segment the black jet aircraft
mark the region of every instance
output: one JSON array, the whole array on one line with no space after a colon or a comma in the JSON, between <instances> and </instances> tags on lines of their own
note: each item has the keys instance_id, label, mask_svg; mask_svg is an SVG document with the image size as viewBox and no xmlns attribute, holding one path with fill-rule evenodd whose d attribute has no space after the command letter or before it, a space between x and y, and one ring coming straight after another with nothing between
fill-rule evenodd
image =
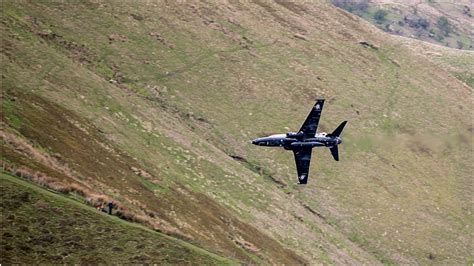
<instances>
[{"instance_id":1,"label":"black jet aircraft","mask_svg":"<svg viewBox=\"0 0 474 266\"><path fill-rule=\"evenodd\" d=\"M316 133L324 103L324 99L318 99L298 132L291 132L284 134L279 134L258 138L252 141L252 144L263 146L275 146L282 147L286 150L292 150L294 154L299 182L301 184L307 184L312 151L312 147L328 147L334 159L337 161L339 160L338 149L338 145L342 143L340 136L347 122L347 121L342 122L332 133L328 134L324 132L320 133Z\"/></svg>"}]
</instances>

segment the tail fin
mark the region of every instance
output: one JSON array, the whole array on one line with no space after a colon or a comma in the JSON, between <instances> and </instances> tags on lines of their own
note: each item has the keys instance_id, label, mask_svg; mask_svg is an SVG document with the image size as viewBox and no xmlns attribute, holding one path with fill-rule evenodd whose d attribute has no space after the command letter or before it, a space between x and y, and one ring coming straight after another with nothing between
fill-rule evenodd
<instances>
[{"instance_id":1,"label":"tail fin","mask_svg":"<svg viewBox=\"0 0 474 266\"><path fill-rule=\"evenodd\" d=\"M327 135L329 136L338 137L342 132L347 122L348 121L344 121L330 134Z\"/></svg>"},{"instance_id":2,"label":"tail fin","mask_svg":"<svg viewBox=\"0 0 474 266\"><path fill-rule=\"evenodd\" d=\"M335 145L334 146L330 148L331 153L333 157L336 161L339 161L338 148L338 147L339 146Z\"/></svg>"}]
</instances>

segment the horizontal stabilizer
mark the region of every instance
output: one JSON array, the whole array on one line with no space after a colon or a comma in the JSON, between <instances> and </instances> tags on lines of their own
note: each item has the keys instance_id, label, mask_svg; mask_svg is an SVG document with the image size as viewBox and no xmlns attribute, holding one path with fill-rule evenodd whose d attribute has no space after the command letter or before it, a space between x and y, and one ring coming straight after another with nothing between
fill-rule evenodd
<instances>
[{"instance_id":1,"label":"horizontal stabilizer","mask_svg":"<svg viewBox=\"0 0 474 266\"><path fill-rule=\"evenodd\" d=\"M331 146L330 150L333 157L336 161L339 161L338 148L338 146L336 145L332 147Z\"/></svg>"}]
</instances>

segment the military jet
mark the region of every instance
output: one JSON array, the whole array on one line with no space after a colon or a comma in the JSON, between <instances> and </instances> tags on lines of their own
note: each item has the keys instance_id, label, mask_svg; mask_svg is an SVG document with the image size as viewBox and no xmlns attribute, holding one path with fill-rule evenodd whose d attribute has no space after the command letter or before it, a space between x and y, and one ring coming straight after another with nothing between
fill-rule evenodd
<instances>
[{"instance_id":1,"label":"military jet","mask_svg":"<svg viewBox=\"0 0 474 266\"><path fill-rule=\"evenodd\" d=\"M292 150L294 154L298 177L299 184L307 184L312 151L312 147L328 147L333 157L337 161L339 162L338 145L342 143L340 136L347 122L347 121L342 122L332 133L328 134L324 132L320 133L316 133L324 103L324 99L318 99L298 132L291 132L284 134L279 134L258 138L252 141L252 144L261 146L282 147L286 150Z\"/></svg>"}]
</instances>

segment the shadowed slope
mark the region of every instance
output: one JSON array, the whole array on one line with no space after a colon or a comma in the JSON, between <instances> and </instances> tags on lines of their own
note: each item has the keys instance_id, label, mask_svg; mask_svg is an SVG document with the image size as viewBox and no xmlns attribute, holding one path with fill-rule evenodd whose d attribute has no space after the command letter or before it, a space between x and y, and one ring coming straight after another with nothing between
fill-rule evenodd
<instances>
[{"instance_id":1,"label":"shadowed slope","mask_svg":"<svg viewBox=\"0 0 474 266\"><path fill-rule=\"evenodd\" d=\"M1 177L1 191L2 213L1 227L0 231L2 235L2 263L106 263L138 262L143 263L169 263L174 264L191 263L219 265L224 264L232 264L233 262L219 257L181 241L168 237L144 227L131 224L120 220L114 217L99 213L75 201L36 187L26 182L2 173Z\"/></svg>"}]
</instances>

